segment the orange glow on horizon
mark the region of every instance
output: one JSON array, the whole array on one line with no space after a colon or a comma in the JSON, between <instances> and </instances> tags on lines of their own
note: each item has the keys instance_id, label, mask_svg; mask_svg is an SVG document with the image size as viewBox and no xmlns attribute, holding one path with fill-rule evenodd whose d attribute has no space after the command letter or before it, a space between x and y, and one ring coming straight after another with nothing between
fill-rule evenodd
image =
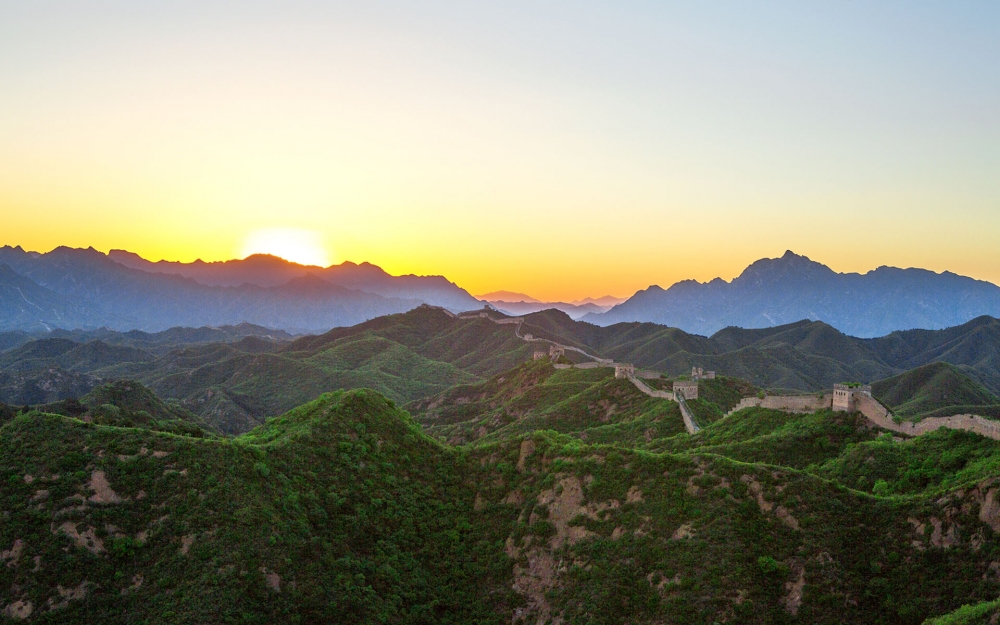
<instances>
[{"instance_id":1,"label":"orange glow on horizon","mask_svg":"<svg viewBox=\"0 0 1000 625\"><path fill-rule=\"evenodd\" d=\"M289 228L269 228L252 232L246 239L242 247L240 258L245 258L254 254L267 254L279 257L291 262L309 266L327 267L331 264L330 255L323 243L321 235L313 231Z\"/></svg>"},{"instance_id":2,"label":"orange glow on horizon","mask_svg":"<svg viewBox=\"0 0 1000 625\"><path fill-rule=\"evenodd\" d=\"M914 13L897 6L878 9L903 18L910 27L893 31L891 52L867 5L792 3L773 13L747 5L725 20L697 2L684 11L669 3L544 4L460 3L431 10L423 3L308 3L289 6L251 1L239 13L212 3L128 3L111 12L67 2L56 12L43 3L0 3L0 58L19 60L0 67L0 243L44 252L58 246L128 249L150 260L215 261L263 251L305 263L372 262L392 274L442 275L474 294L508 289L553 302L620 294L688 279L733 279L751 262L793 250L842 272L866 272L881 265L946 270L999 284L1000 126L995 123L994 30L977 8L942 7ZM248 245L255 232L273 230L313 234L266 238Z\"/></svg>"}]
</instances>

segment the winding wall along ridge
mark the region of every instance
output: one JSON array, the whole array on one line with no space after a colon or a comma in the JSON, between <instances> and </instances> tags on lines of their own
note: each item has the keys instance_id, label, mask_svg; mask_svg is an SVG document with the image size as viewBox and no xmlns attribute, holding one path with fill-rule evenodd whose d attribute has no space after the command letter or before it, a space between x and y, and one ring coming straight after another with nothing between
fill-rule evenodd
<instances>
[{"instance_id":1,"label":"winding wall along ridge","mask_svg":"<svg viewBox=\"0 0 1000 625\"><path fill-rule=\"evenodd\" d=\"M533 337L529 338L521 334L521 326L524 318L513 318L495 319L484 311L478 311L474 314L463 314L458 316L459 319L466 319L485 318L499 325L515 325L515 335L522 340L529 342L545 342L567 351L579 353L594 361L593 363L583 363L579 365L553 365L558 368L567 368L574 366L579 368L610 367L616 364L613 359L601 358L576 347L564 345L548 339ZM653 390L635 375L631 374L626 377L642 392L651 397L675 401L679 404L685 427L689 434L693 434L700 429L695 420L693 413L683 400L675 397L672 392Z\"/></svg>"},{"instance_id":2,"label":"winding wall along ridge","mask_svg":"<svg viewBox=\"0 0 1000 625\"><path fill-rule=\"evenodd\" d=\"M948 417L935 417L924 419L917 423L910 422L896 423L887 409L874 398L859 394L856 399L859 412L877 426L887 430L910 436L916 436L945 427L973 432L995 440L1000 440L1000 422L977 415L965 414ZM746 408L759 407L797 413L808 413L831 407L832 395L826 394L821 397L807 395L797 396L767 396L762 399L756 397L744 398L722 418ZM579 353L590 359L595 363L583 363L579 368L590 368L596 366L614 366L614 360L601 358L576 347L563 345L551 340L533 337L527 338L520 333L523 318L513 318L495 319L482 310L473 314L461 314L456 317L462 319L485 318L499 325L514 325L516 337L528 342L545 342L568 351ZM627 378L642 392L652 397L675 401L679 404L685 427L690 435L700 430L692 412L684 400L667 391L654 390L632 374Z\"/></svg>"},{"instance_id":3,"label":"winding wall along ridge","mask_svg":"<svg viewBox=\"0 0 1000 625\"><path fill-rule=\"evenodd\" d=\"M944 427L959 430L969 431L996 440L1000 440L1000 422L977 415L964 414L947 417L933 417L924 419L916 423L908 422L896 423L893 419L891 412L875 399L863 394L857 394L856 399L858 411L874 424L884 429L909 436L918 436ZM767 396L763 399L755 397L743 398L724 418L740 410L752 407L759 407L797 413L814 412L821 409L832 408L831 397L828 393L821 398L814 396Z\"/></svg>"}]
</instances>

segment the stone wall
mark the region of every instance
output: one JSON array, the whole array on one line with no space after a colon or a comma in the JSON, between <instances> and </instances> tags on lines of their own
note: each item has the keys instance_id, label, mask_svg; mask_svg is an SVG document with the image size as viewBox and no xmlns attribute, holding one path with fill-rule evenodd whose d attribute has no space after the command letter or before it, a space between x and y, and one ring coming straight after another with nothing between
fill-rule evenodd
<instances>
[{"instance_id":1,"label":"stone wall","mask_svg":"<svg viewBox=\"0 0 1000 625\"><path fill-rule=\"evenodd\" d=\"M808 413L832 407L832 395L828 394L820 398L815 395L789 396L767 396L763 399L752 397L743 398L735 407L726 414L726 417L740 410L753 407L759 407L795 413Z\"/></svg>"},{"instance_id":2,"label":"stone wall","mask_svg":"<svg viewBox=\"0 0 1000 625\"><path fill-rule=\"evenodd\" d=\"M899 423L893 421L891 413L883 405L868 394L858 392L851 395L851 402L855 409L860 412L871 422L881 428L909 436L915 436L936 430L943 427L970 431L995 440L1000 440L1000 421L985 418L977 415L965 414L948 417L939 417L927 418L915 423L906 421ZM798 413L813 412L826 408L832 408L834 395L828 394L821 399L816 396L768 396L763 399L752 397L742 399L726 416L747 408L760 407Z\"/></svg>"},{"instance_id":3,"label":"stone wall","mask_svg":"<svg viewBox=\"0 0 1000 625\"><path fill-rule=\"evenodd\" d=\"M741 410L753 407L760 407L762 400L756 397L747 397L742 399L741 399L739 403L725 415L727 417L740 410Z\"/></svg>"},{"instance_id":4,"label":"stone wall","mask_svg":"<svg viewBox=\"0 0 1000 625\"><path fill-rule=\"evenodd\" d=\"M814 412L831 407L832 401L832 395L823 395L821 398L816 395L802 395L800 396L766 396L761 402L760 406L764 408L788 411L788 412L803 413Z\"/></svg>"},{"instance_id":5,"label":"stone wall","mask_svg":"<svg viewBox=\"0 0 1000 625\"><path fill-rule=\"evenodd\" d=\"M654 390L637 378L634 377L630 379L637 388L644 393L652 397L667 399L672 401L676 401L673 393L666 391Z\"/></svg>"},{"instance_id":6,"label":"stone wall","mask_svg":"<svg viewBox=\"0 0 1000 625\"><path fill-rule=\"evenodd\" d=\"M895 423L887 409L871 396L860 395L856 398L858 409L864 416L877 425L885 429L907 435L914 436L933 431L943 427L970 431L1000 441L1000 421L991 420L977 415L965 414L948 417L936 417L924 419L916 423L910 422Z\"/></svg>"}]
</instances>

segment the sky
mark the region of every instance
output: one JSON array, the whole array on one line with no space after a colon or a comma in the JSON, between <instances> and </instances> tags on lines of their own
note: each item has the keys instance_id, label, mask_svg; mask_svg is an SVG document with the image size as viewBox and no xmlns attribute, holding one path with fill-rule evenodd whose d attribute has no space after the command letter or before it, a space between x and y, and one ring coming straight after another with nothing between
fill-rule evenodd
<instances>
[{"instance_id":1,"label":"sky","mask_svg":"<svg viewBox=\"0 0 1000 625\"><path fill-rule=\"evenodd\" d=\"M319 262L370 261L395 274L442 274L475 294L504 288L551 300L631 292L684 279L734 278L751 261L793 250L843 271L867 271L881 265L949 270L1000 284L1000 3L990 2L517 2L184 2L40 2L0 2L0 243L44 252L59 245L130 250L152 260L222 260L271 249L297 251Z\"/></svg>"}]
</instances>

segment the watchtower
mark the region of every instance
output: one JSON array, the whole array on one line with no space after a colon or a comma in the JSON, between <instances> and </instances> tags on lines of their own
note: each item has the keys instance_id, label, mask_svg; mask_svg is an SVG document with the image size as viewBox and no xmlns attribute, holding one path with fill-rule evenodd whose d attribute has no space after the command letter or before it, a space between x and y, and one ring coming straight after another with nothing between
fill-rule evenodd
<instances>
[{"instance_id":1,"label":"watchtower","mask_svg":"<svg viewBox=\"0 0 1000 625\"><path fill-rule=\"evenodd\" d=\"M635 372L635 366L631 364L623 363L615 363L615 378L628 378L634 376Z\"/></svg>"},{"instance_id":2,"label":"watchtower","mask_svg":"<svg viewBox=\"0 0 1000 625\"><path fill-rule=\"evenodd\" d=\"M716 375L714 371L705 371L700 367L692 367L691 379L696 381L699 380L708 380L715 379Z\"/></svg>"},{"instance_id":3,"label":"watchtower","mask_svg":"<svg viewBox=\"0 0 1000 625\"><path fill-rule=\"evenodd\" d=\"M840 411L853 412L857 410L857 397L860 395L872 396L871 385L847 384L835 384L833 392L832 407L833 411Z\"/></svg>"},{"instance_id":4,"label":"watchtower","mask_svg":"<svg viewBox=\"0 0 1000 625\"><path fill-rule=\"evenodd\" d=\"M691 400L698 399L698 385L697 381L675 381L673 384L673 392L676 397Z\"/></svg>"},{"instance_id":5,"label":"watchtower","mask_svg":"<svg viewBox=\"0 0 1000 625\"><path fill-rule=\"evenodd\" d=\"M533 360L537 361L540 360L544 359L548 354L546 352L542 351L535 351L533 355Z\"/></svg>"},{"instance_id":6,"label":"watchtower","mask_svg":"<svg viewBox=\"0 0 1000 625\"><path fill-rule=\"evenodd\" d=\"M549 351L549 357L554 360L565 355L565 350L562 346L551 345Z\"/></svg>"}]
</instances>

